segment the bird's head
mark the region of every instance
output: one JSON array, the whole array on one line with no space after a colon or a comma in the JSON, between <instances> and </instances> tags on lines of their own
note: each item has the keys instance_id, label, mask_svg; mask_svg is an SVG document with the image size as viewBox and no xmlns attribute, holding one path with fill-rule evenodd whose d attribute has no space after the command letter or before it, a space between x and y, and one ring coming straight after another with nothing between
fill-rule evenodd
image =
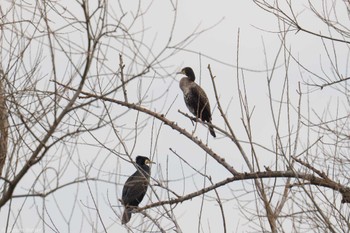
<instances>
[{"instance_id":1,"label":"bird's head","mask_svg":"<svg viewBox=\"0 0 350 233\"><path fill-rule=\"evenodd\" d=\"M142 156L137 156L136 159L136 164L138 164L140 166L146 165L154 163L155 162L152 162L149 158Z\"/></svg>"},{"instance_id":2,"label":"bird's head","mask_svg":"<svg viewBox=\"0 0 350 233\"><path fill-rule=\"evenodd\" d=\"M195 76L194 72L191 67L186 67L184 68L179 72L176 74L183 74L185 75L193 81L195 80Z\"/></svg>"}]
</instances>

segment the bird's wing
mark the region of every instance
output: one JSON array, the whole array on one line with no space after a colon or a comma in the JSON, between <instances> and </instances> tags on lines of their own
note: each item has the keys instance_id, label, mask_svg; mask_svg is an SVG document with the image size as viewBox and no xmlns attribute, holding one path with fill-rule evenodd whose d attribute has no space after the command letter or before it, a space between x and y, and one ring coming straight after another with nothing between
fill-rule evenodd
<instances>
[{"instance_id":1,"label":"bird's wing","mask_svg":"<svg viewBox=\"0 0 350 233\"><path fill-rule=\"evenodd\" d=\"M191 95L192 95L189 101L190 101L189 105L191 105L193 109L194 112L191 112L195 115L200 117L202 120L209 121L211 120L211 116L210 107L209 101L207 96L203 89L198 85L194 83L195 85L194 84L191 88Z\"/></svg>"},{"instance_id":2,"label":"bird's wing","mask_svg":"<svg viewBox=\"0 0 350 233\"><path fill-rule=\"evenodd\" d=\"M136 206L141 202L145 195L147 190L148 184L148 179L142 174L138 171L136 171L133 175L128 178L123 188L122 195L123 204L125 205Z\"/></svg>"}]
</instances>

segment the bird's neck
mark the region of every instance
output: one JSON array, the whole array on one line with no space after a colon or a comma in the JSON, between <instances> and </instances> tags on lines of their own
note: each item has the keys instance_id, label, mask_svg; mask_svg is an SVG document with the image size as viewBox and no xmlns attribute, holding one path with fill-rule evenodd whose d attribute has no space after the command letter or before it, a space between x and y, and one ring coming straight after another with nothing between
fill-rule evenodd
<instances>
[{"instance_id":1,"label":"bird's neck","mask_svg":"<svg viewBox=\"0 0 350 233\"><path fill-rule=\"evenodd\" d=\"M185 94L189 92L191 87L192 85L193 87L194 81L191 80L187 77L183 77L180 81L180 85L179 85L181 89Z\"/></svg>"},{"instance_id":2,"label":"bird's neck","mask_svg":"<svg viewBox=\"0 0 350 233\"><path fill-rule=\"evenodd\" d=\"M188 79L189 80L193 82L195 81L195 76L194 75L192 76L187 77Z\"/></svg>"},{"instance_id":3,"label":"bird's neck","mask_svg":"<svg viewBox=\"0 0 350 233\"><path fill-rule=\"evenodd\" d=\"M145 176L149 176L150 174L150 167L147 165L140 165L142 166L139 165L140 170Z\"/></svg>"}]
</instances>

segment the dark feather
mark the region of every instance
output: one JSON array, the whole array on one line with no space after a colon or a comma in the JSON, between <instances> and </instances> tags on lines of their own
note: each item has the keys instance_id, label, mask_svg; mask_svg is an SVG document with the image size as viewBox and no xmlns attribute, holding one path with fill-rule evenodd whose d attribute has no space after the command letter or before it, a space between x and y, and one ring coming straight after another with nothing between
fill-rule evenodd
<instances>
[{"instance_id":1,"label":"dark feather","mask_svg":"<svg viewBox=\"0 0 350 233\"><path fill-rule=\"evenodd\" d=\"M186 105L192 114L204 121L210 122L211 121L211 117L210 106L208 99L205 93L201 87L194 83L190 89L189 93L187 93L184 97Z\"/></svg>"}]
</instances>

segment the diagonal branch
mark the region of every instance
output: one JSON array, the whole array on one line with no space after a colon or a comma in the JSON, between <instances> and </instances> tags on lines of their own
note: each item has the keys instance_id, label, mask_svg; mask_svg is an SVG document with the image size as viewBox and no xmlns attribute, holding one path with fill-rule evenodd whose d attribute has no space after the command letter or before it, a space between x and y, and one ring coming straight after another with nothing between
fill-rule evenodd
<instances>
[{"instance_id":1,"label":"diagonal branch","mask_svg":"<svg viewBox=\"0 0 350 233\"><path fill-rule=\"evenodd\" d=\"M226 162L224 158L215 153L215 152L199 139L195 137L190 133L176 124L176 122L170 120L165 117L164 114L157 113L150 110L139 105L122 101L119 100L82 91L80 93L86 96L80 98L91 98L100 99L100 100L118 104L119 105L142 112L151 116L159 120L173 129L184 135L196 144L201 148L220 164L224 167L234 176L240 173L234 169L230 164ZM65 87L71 90L76 91L76 89L57 82L57 84Z\"/></svg>"}]
</instances>

